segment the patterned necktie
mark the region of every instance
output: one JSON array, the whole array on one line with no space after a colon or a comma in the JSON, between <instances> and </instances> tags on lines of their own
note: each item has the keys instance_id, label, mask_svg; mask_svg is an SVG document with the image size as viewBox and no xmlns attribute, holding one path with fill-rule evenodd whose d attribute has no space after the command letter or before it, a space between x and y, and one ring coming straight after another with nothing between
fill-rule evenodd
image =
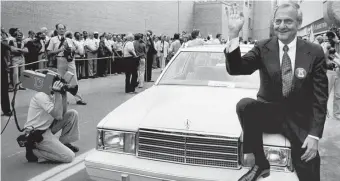
<instances>
[{"instance_id":1,"label":"patterned necktie","mask_svg":"<svg viewBox=\"0 0 340 181\"><path fill-rule=\"evenodd\" d=\"M284 45L283 49L284 53L282 59L281 71L282 75L282 92L284 97L287 97L289 94L291 90L292 86L292 67L290 58L287 52L288 52L289 49L287 45Z\"/></svg>"}]
</instances>

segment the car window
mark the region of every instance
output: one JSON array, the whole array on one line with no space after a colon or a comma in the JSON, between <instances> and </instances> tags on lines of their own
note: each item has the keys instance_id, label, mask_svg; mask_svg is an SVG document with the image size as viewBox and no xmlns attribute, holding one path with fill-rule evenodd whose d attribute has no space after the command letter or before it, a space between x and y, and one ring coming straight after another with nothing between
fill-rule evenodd
<instances>
[{"instance_id":1,"label":"car window","mask_svg":"<svg viewBox=\"0 0 340 181\"><path fill-rule=\"evenodd\" d=\"M229 75L226 70L225 61L225 57L224 53L220 52L190 52L182 51L178 55L170 65L164 74L161 78L159 82L160 85L164 84L179 85L188 85L211 86L233 87L250 88L259 88L259 76L257 71L251 75L247 75L233 76Z\"/></svg>"}]
</instances>

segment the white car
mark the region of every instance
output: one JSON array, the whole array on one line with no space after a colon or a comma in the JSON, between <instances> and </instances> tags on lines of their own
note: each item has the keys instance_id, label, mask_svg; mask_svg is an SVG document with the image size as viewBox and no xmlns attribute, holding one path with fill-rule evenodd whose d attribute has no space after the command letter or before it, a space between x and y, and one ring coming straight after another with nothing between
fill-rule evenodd
<instances>
[{"instance_id":1,"label":"white car","mask_svg":"<svg viewBox=\"0 0 340 181\"><path fill-rule=\"evenodd\" d=\"M254 158L250 155L244 155L242 151L242 130L236 112L236 105L239 100L245 97L251 97L256 98L257 91L259 86L259 76L257 72L249 76L230 76L226 70L225 64L224 45L206 45L204 46L183 48L175 55L152 87L133 97L108 114L97 126L97 143L96 150L89 154L85 160L86 169L89 176L94 180L139 181L166 181L170 180L187 181L236 181L249 170ZM271 165L271 172L269 177L259 180L278 181L299 181L292 165L289 141L280 134L263 134L265 153ZM241 45L241 50L243 54L250 50L253 46Z\"/></svg>"}]
</instances>

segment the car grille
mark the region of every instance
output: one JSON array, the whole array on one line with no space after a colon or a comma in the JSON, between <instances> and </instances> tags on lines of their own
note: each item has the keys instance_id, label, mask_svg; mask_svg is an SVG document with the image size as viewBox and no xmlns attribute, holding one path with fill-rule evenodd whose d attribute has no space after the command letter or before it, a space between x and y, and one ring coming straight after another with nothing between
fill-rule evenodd
<instances>
[{"instance_id":1,"label":"car grille","mask_svg":"<svg viewBox=\"0 0 340 181\"><path fill-rule=\"evenodd\" d=\"M228 137L186 133L154 130L148 129L140 129L138 135L138 157L147 158L157 160L175 162L188 164L209 166L231 168L240 168L238 151L239 147L238 138L234 138Z\"/></svg>"}]
</instances>

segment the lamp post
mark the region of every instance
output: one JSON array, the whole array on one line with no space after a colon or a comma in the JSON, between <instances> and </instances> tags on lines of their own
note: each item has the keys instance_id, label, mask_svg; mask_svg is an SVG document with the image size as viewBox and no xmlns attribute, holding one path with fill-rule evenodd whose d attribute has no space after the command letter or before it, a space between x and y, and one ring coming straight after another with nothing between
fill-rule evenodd
<instances>
[{"instance_id":1,"label":"lamp post","mask_svg":"<svg viewBox=\"0 0 340 181\"><path fill-rule=\"evenodd\" d=\"M179 29L180 29L179 26L179 6L180 8L179 3L181 2L178 0L178 32L178 34L180 30Z\"/></svg>"}]
</instances>

